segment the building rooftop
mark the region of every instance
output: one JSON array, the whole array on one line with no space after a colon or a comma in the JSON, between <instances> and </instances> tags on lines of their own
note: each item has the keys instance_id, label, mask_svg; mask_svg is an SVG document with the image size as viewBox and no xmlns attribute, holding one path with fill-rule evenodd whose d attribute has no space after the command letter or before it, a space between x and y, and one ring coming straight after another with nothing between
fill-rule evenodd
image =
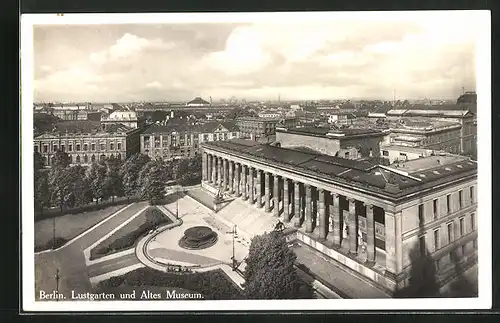
<instances>
[{"instance_id":1,"label":"building rooftop","mask_svg":"<svg viewBox=\"0 0 500 323\"><path fill-rule=\"evenodd\" d=\"M275 131L280 132L296 133L299 134L318 136L324 136L341 137L343 138L357 136L373 135L378 136L384 135L383 131L366 128L349 128L339 129L336 127L310 127L297 127L285 129L279 128Z\"/></svg>"},{"instance_id":2,"label":"building rooftop","mask_svg":"<svg viewBox=\"0 0 500 323\"><path fill-rule=\"evenodd\" d=\"M225 128L231 132L239 131L239 127L237 126L235 121L212 121L206 122L202 124L191 124L184 119L170 119L166 124L162 125L154 124L147 128L144 132L144 134L162 133L183 132L206 133L212 133L220 126Z\"/></svg>"},{"instance_id":3,"label":"building rooftop","mask_svg":"<svg viewBox=\"0 0 500 323\"><path fill-rule=\"evenodd\" d=\"M201 97L197 97L187 103L188 105L191 104L198 104L209 105L210 103L204 100Z\"/></svg>"},{"instance_id":4,"label":"building rooftop","mask_svg":"<svg viewBox=\"0 0 500 323\"><path fill-rule=\"evenodd\" d=\"M449 167L453 167L452 171L447 170L437 173L427 174L428 170L424 166L438 162L434 159L427 161L425 157L417 160L423 164L417 168L408 166L408 169L391 167L374 164L367 161L351 160L308 151L251 143L246 144L244 140L230 140L204 143L202 146L255 160L267 164L272 164L284 168L288 171L322 178L327 181L332 181L339 185L344 185L348 187L359 187L369 190L374 193L399 199L403 199L411 193L417 193L427 188L431 188L438 184L447 182L451 180L464 178L464 172L477 173L477 164L466 159L441 165L445 169ZM412 165L410 161L405 163Z\"/></svg>"},{"instance_id":5,"label":"building rooftop","mask_svg":"<svg viewBox=\"0 0 500 323\"><path fill-rule=\"evenodd\" d=\"M52 129L45 133L71 133L75 134L80 133L84 133L88 134L95 133L115 133L119 132L124 133L134 129L121 124L109 124L105 126L101 125L100 121L83 120L81 121L64 121L55 123Z\"/></svg>"},{"instance_id":6,"label":"building rooftop","mask_svg":"<svg viewBox=\"0 0 500 323\"><path fill-rule=\"evenodd\" d=\"M277 118L272 118L254 117L239 117L235 120L240 121L263 121L261 122L268 121L278 121L281 119Z\"/></svg>"},{"instance_id":7,"label":"building rooftop","mask_svg":"<svg viewBox=\"0 0 500 323\"><path fill-rule=\"evenodd\" d=\"M387 144L385 145L381 145L380 148L382 150L394 150L402 152L417 153L435 152L434 151L433 149L429 149L416 147L412 147L397 145L392 144L388 145ZM420 137L418 140L421 141Z\"/></svg>"},{"instance_id":8,"label":"building rooftop","mask_svg":"<svg viewBox=\"0 0 500 323\"><path fill-rule=\"evenodd\" d=\"M392 109L386 112L387 116L411 117L414 116L439 117L455 117L459 118L473 115L470 109L465 105L438 105L436 106L414 106L410 108L406 109Z\"/></svg>"}]
</instances>

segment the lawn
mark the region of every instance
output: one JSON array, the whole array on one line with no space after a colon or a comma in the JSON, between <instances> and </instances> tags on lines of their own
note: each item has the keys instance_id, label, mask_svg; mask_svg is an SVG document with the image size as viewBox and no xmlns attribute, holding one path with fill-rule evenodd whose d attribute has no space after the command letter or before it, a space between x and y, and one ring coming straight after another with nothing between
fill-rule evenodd
<instances>
[{"instance_id":1,"label":"lawn","mask_svg":"<svg viewBox=\"0 0 500 323\"><path fill-rule=\"evenodd\" d=\"M90 251L90 260L95 259L114 253L128 249L134 246L138 239L152 229L161 225L172 223L172 221L156 207L151 206L134 219L118 230L105 240L103 241Z\"/></svg>"},{"instance_id":2,"label":"lawn","mask_svg":"<svg viewBox=\"0 0 500 323\"><path fill-rule=\"evenodd\" d=\"M56 218L37 221L34 224L35 252L52 248L53 242L53 236L54 220L55 222L55 243L56 247L62 245L66 242L77 236L99 222L103 220L124 207L123 205L119 206L113 206L100 210L75 214L67 214Z\"/></svg>"},{"instance_id":3,"label":"lawn","mask_svg":"<svg viewBox=\"0 0 500 323\"><path fill-rule=\"evenodd\" d=\"M174 289L179 293L189 291L202 294L204 299L215 300L243 299L242 291L237 287L233 283L230 279L223 271L219 269L211 271L198 273L187 273L183 274L167 273L158 271L147 267L134 270L121 276L117 276L101 282L96 286L97 292L103 292L116 293L117 291L124 292L130 292L136 289L136 294L140 291L146 289L154 290L161 293L164 300L165 298L165 291Z\"/></svg>"}]
</instances>

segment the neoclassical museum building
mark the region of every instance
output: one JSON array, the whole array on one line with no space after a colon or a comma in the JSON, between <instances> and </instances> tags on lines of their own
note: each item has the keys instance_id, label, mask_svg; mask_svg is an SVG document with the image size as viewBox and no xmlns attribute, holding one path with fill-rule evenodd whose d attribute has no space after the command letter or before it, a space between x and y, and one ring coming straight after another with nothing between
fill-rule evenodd
<instances>
[{"instance_id":1,"label":"neoclassical museum building","mask_svg":"<svg viewBox=\"0 0 500 323\"><path fill-rule=\"evenodd\" d=\"M262 144L249 140L236 139L227 141L201 143L203 172L202 186L223 191L257 206L285 223L296 236L296 240L321 253L364 280L392 294L406 288L419 288L411 285L434 278L441 288L477 263L477 163L463 156L443 154L410 160L396 166L381 166L366 161L352 160L305 150Z\"/></svg>"}]
</instances>

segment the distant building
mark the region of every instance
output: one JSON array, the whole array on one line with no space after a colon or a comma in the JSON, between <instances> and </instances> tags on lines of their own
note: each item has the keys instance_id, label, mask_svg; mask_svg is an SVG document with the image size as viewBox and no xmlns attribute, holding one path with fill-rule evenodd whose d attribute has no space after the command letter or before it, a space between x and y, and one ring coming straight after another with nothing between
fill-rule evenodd
<instances>
[{"instance_id":1,"label":"distant building","mask_svg":"<svg viewBox=\"0 0 500 323\"><path fill-rule=\"evenodd\" d=\"M390 127L391 131L390 139L391 143L401 146L427 148L437 150L442 150L450 153L461 154L461 124L457 122L424 120L416 118L404 118L395 123Z\"/></svg>"},{"instance_id":2,"label":"distant building","mask_svg":"<svg viewBox=\"0 0 500 323\"><path fill-rule=\"evenodd\" d=\"M241 132L241 137L246 138L255 139L263 136L267 136L275 134L277 124L281 121L277 118L270 118L248 117L241 117L237 118L236 122Z\"/></svg>"},{"instance_id":3,"label":"distant building","mask_svg":"<svg viewBox=\"0 0 500 323\"><path fill-rule=\"evenodd\" d=\"M101 117L101 123L106 124L110 124L117 123L122 124L128 127L133 128L138 128L139 126L139 120L136 112L134 111L122 111L118 110L113 112L109 114L102 114Z\"/></svg>"},{"instance_id":4,"label":"distant building","mask_svg":"<svg viewBox=\"0 0 500 323\"><path fill-rule=\"evenodd\" d=\"M396 109L390 110L386 113L389 121L397 121L403 119L422 119L434 122L452 122L460 124L459 132L458 136L454 137L449 136L451 140L458 140L459 147L458 149L458 153L463 154L469 154L476 151L477 137L477 129L474 122L475 116L467 106L455 105L441 105L437 106L427 106L413 107L410 109ZM430 142L425 145L435 149L441 149L439 147L440 143L436 144L438 147L429 146Z\"/></svg>"},{"instance_id":5,"label":"distant building","mask_svg":"<svg viewBox=\"0 0 500 323\"><path fill-rule=\"evenodd\" d=\"M44 159L44 163L46 167L51 167L54 154L59 150L67 152L71 160L71 164L88 165L92 162L109 158L125 159L131 155L139 152L139 129L134 129L121 125L101 125L99 121L68 121L55 124L54 131L46 132L34 137L34 150L40 153Z\"/></svg>"},{"instance_id":6,"label":"distant building","mask_svg":"<svg viewBox=\"0 0 500 323\"><path fill-rule=\"evenodd\" d=\"M477 96L476 92L472 91L468 91L461 95L457 100L457 104L476 105L477 103Z\"/></svg>"},{"instance_id":7,"label":"distant building","mask_svg":"<svg viewBox=\"0 0 500 323\"><path fill-rule=\"evenodd\" d=\"M281 112L277 111L269 111L265 110L258 113L258 117L263 118L273 119L274 118L280 118L284 115Z\"/></svg>"},{"instance_id":8,"label":"distant building","mask_svg":"<svg viewBox=\"0 0 500 323\"><path fill-rule=\"evenodd\" d=\"M212 105L208 102L204 100L200 97L196 97L196 98L186 103L186 106L193 107L209 106Z\"/></svg>"},{"instance_id":9,"label":"distant building","mask_svg":"<svg viewBox=\"0 0 500 323\"><path fill-rule=\"evenodd\" d=\"M380 151L379 146L383 141L387 133L383 131L366 129L348 129L336 130L326 127L299 127L290 129L276 128L276 143L281 147L303 147L327 155L336 156L348 159L355 159L363 157L375 157L380 156Z\"/></svg>"},{"instance_id":10,"label":"distant building","mask_svg":"<svg viewBox=\"0 0 500 323\"><path fill-rule=\"evenodd\" d=\"M403 162L415 159L428 157L438 153L431 149L419 148L403 146L387 144L383 144L379 147L381 152L380 155L384 158L388 159L390 165L395 162L399 162L399 161Z\"/></svg>"},{"instance_id":11,"label":"distant building","mask_svg":"<svg viewBox=\"0 0 500 323\"><path fill-rule=\"evenodd\" d=\"M203 142L218 141L223 141L240 137L240 130L234 121L212 121L199 125L195 125L179 120L170 120L164 125L152 125L141 134L140 145L141 153L146 154L152 158L158 158L166 160L181 158L186 158L195 156L200 152L199 144Z\"/></svg>"},{"instance_id":12,"label":"distant building","mask_svg":"<svg viewBox=\"0 0 500 323\"><path fill-rule=\"evenodd\" d=\"M387 117L385 113L375 112L369 112L367 116L368 118L385 119Z\"/></svg>"},{"instance_id":13,"label":"distant building","mask_svg":"<svg viewBox=\"0 0 500 323\"><path fill-rule=\"evenodd\" d=\"M347 113L340 112L336 113L332 113L328 115L328 123L333 124L344 125L353 124L353 120L357 118L356 117L355 115L351 113Z\"/></svg>"}]
</instances>

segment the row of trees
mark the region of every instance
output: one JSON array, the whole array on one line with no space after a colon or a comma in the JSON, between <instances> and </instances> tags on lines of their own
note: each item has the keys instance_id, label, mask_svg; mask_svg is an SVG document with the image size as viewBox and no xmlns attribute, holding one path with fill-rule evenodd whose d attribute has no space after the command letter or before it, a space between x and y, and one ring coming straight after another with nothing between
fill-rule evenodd
<instances>
[{"instance_id":1,"label":"row of trees","mask_svg":"<svg viewBox=\"0 0 500 323\"><path fill-rule=\"evenodd\" d=\"M169 161L154 160L143 154L134 154L124 161L117 159L111 158L92 163L89 167L78 165L70 166L70 159L67 153L60 151L54 155L52 168L48 171L43 168L43 157L36 151L34 156L35 192L35 209L39 211L51 206L63 209L87 204L93 201L97 204L101 201L110 199L114 202L114 197L137 197L152 202L163 199L166 182L174 180L180 185L197 184L201 178L201 155L188 159Z\"/></svg>"}]
</instances>

